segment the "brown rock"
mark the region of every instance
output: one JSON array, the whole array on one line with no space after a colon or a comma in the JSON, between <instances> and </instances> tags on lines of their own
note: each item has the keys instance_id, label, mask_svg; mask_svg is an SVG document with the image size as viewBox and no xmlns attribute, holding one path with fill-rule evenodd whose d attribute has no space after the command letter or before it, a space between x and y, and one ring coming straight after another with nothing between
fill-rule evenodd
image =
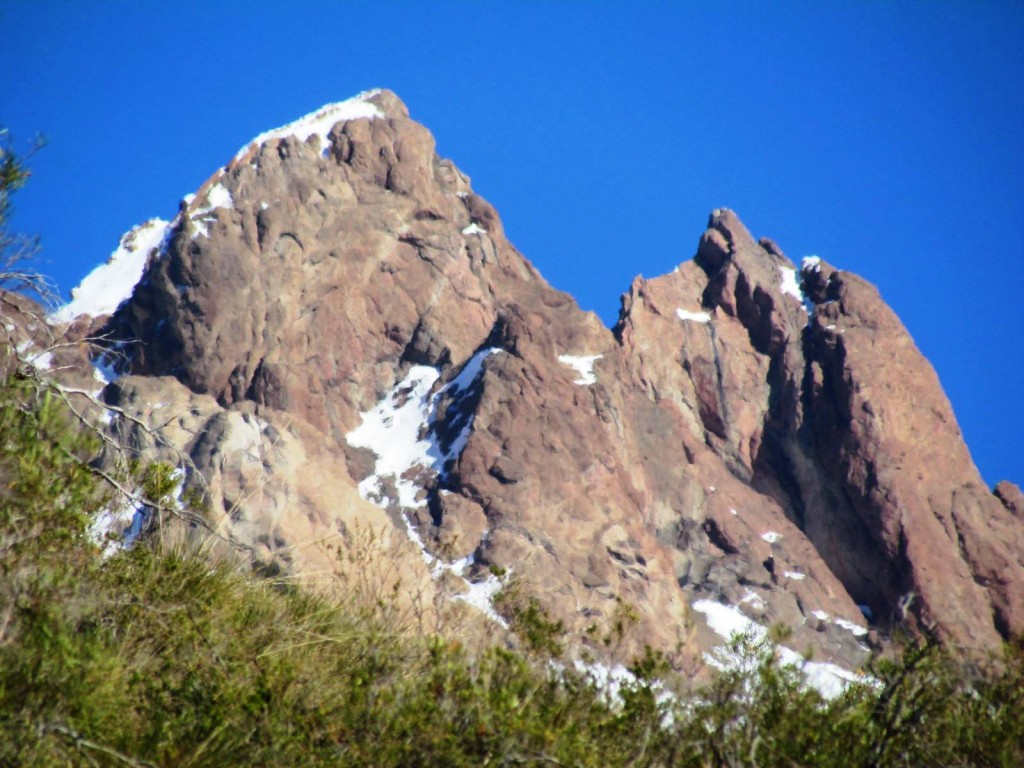
<instances>
[{"instance_id":1,"label":"brown rock","mask_svg":"<svg viewBox=\"0 0 1024 768\"><path fill-rule=\"evenodd\" d=\"M1019 486L1008 481L1002 481L996 485L994 492L995 495L1009 512L1014 516L1019 518L1024 516L1024 495Z\"/></svg>"},{"instance_id":2,"label":"brown rock","mask_svg":"<svg viewBox=\"0 0 1024 768\"><path fill-rule=\"evenodd\" d=\"M632 282L613 330L547 284L506 239L498 215L451 162L436 157L433 140L392 93L374 96L384 116L339 122L329 133L329 146L283 137L252 148L210 180L177 219L171 243L109 325L116 337L135 340L130 375L109 391L110 398L156 430L159 440L126 424L124 438L153 458L190 462L218 533L260 560L300 572L336 575L363 529L375 531L390 553L361 570L408 574L417 589L457 594L495 565L511 573L584 645L630 603L641 617L622 652L639 651L645 643L699 657L700 646L720 643L689 608L698 597L728 602L765 624L781 621L795 628L794 647L812 646L839 663L857 665L867 651L837 620L863 624L859 605L869 606L882 635L900 620L974 649L1024 629L1024 575L1020 491L1000 485L995 499L982 487L934 373L872 285L822 263L799 272L773 241L754 239L731 210L714 211L693 259L663 277ZM420 420L371 449L347 439L375 408L396 410ZM378 453L421 457L392 470ZM232 203L209 209L223 189ZM811 316L795 289L801 277Z\"/></svg>"}]
</instances>

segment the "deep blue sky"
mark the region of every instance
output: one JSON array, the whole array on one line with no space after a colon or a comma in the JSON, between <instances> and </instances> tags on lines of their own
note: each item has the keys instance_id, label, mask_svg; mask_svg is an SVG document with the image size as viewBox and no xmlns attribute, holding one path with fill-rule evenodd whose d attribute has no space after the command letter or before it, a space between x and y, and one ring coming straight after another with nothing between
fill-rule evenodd
<instances>
[{"instance_id":1,"label":"deep blue sky","mask_svg":"<svg viewBox=\"0 0 1024 768\"><path fill-rule=\"evenodd\" d=\"M795 260L814 253L877 284L937 369L986 482L1024 478L1024 2L709 2L547 3L55 2L4 0L0 4L0 119L23 145L39 131L50 143L33 161L34 179L16 199L15 227L42 235L43 267L65 293L116 246L120 233L151 216L172 217L181 196L195 189L255 134L373 86L393 88L437 138L439 153L452 158L502 214L508 236L552 283L612 323L622 294L635 274L659 275L693 254L711 208L735 208L755 236L771 236Z\"/></svg>"}]
</instances>

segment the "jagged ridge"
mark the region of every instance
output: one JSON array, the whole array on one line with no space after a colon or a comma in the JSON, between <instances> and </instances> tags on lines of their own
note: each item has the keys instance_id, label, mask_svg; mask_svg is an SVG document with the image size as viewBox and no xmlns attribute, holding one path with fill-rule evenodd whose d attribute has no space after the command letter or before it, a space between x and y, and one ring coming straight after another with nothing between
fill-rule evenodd
<instances>
[{"instance_id":1,"label":"jagged ridge","mask_svg":"<svg viewBox=\"0 0 1024 768\"><path fill-rule=\"evenodd\" d=\"M102 327L129 350L130 373L108 388L105 396L163 431L166 441L194 463L219 530L257 558L309 573L333 568L332 540L351 541L358 525L384 525L417 544L388 554L419 588L473 596L473 588L493 591L492 565L520 578L584 645L590 628L612 620L621 599L638 607L641 625L633 641L679 652L680 665L721 641L698 607L729 604L762 624L781 621L796 628L795 647L816 646L822 659L852 666L899 621L976 649L1024 628L1024 539L1009 485L997 499L980 482L935 374L871 284L812 259L799 272L771 240L755 241L730 210L715 211L692 259L661 278L633 281L614 330L550 287L506 239L498 215L451 162L435 156L433 139L390 91L362 94L353 113L337 111L338 122L301 120L302 132L279 129L260 136L183 205L130 297ZM390 466L379 443L358 437L373 414L394 419L410 401L427 409L404 439L413 461ZM174 457L131 424L121 424L125 438L156 457ZM855 631L868 616L873 633ZM471 367L471 386L457 377Z\"/></svg>"}]
</instances>

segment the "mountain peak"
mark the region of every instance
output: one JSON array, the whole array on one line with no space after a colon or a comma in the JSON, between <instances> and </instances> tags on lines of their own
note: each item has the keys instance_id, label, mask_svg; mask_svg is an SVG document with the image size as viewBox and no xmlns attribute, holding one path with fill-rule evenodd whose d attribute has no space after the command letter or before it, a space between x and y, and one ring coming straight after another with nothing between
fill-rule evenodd
<instances>
[{"instance_id":1,"label":"mountain peak","mask_svg":"<svg viewBox=\"0 0 1024 768\"><path fill-rule=\"evenodd\" d=\"M494 624L495 573L512 571L583 647L612 623L623 601L638 607L636 651L645 644L694 657L720 642L713 617L728 609L763 627L779 621L794 627L794 642L850 667L865 659L868 631L877 644L902 623L978 649L1024 627L1024 528L1006 505L983 488L934 373L871 284L811 259L799 272L773 241L754 238L731 209L715 209L691 259L667 276L633 282L614 333L546 282L505 237L500 218L451 161L436 156L434 139L392 92L380 90L331 105L257 137L183 205L128 299L101 330L130 355L128 372L105 393L136 421L121 426L138 451L188 467L187 483L204 497L218 532L259 561L301 573L335 572L337 547L356 546L360 525L407 544L382 558L381 570L396 566L418 590L480 607L479 618Z\"/></svg>"},{"instance_id":2,"label":"mountain peak","mask_svg":"<svg viewBox=\"0 0 1024 768\"><path fill-rule=\"evenodd\" d=\"M340 122L359 119L396 118L409 118L408 109L397 95L387 89L370 89L343 101L328 104L287 124L262 133L250 141L236 153L233 162L239 162L249 155L252 150L272 140L293 136L304 142L316 134L320 139L322 148L326 150L328 143L328 135L332 127Z\"/></svg>"}]
</instances>

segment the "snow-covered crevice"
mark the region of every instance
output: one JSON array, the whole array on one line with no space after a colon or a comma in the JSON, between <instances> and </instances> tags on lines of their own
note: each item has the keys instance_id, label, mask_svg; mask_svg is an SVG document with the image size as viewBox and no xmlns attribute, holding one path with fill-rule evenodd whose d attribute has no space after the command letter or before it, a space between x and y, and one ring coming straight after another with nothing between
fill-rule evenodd
<instances>
[{"instance_id":1,"label":"snow-covered crevice","mask_svg":"<svg viewBox=\"0 0 1024 768\"><path fill-rule=\"evenodd\" d=\"M216 221L216 217L212 215L216 209L231 209L235 206L231 194L220 180L224 174L223 170L216 176L218 180L207 189L203 200L203 204L190 210L188 215L193 227L191 239L195 239L200 236L209 238L209 232L208 225ZM187 198L190 209L195 199L195 196Z\"/></svg>"},{"instance_id":2,"label":"snow-covered crevice","mask_svg":"<svg viewBox=\"0 0 1024 768\"><path fill-rule=\"evenodd\" d=\"M117 496L111 504L98 512L90 523L87 532L91 540L101 547L100 553L102 557L108 557L123 549L131 549L144 531L153 513L153 508L146 504L139 490L130 497ZM182 497L185 485L186 471L180 467L173 471L170 477L178 482L174 497L169 502L178 510L185 510L185 505Z\"/></svg>"},{"instance_id":3,"label":"snow-covered crevice","mask_svg":"<svg viewBox=\"0 0 1024 768\"><path fill-rule=\"evenodd\" d=\"M681 308L677 308L676 313L677 317L683 321L689 321L701 323L709 323L711 319L710 313L706 311L692 311Z\"/></svg>"},{"instance_id":4,"label":"snow-covered crevice","mask_svg":"<svg viewBox=\"0 0 1024 768\"><path fill-rule=\"evenodd\" d=\"M780 266L781 277L780 288L783 294L789 295L801 302L801 305L808 317L808 324L814 312L814 305L807 295L802 291L797 271L793 268L789 267Z\"/></svg>"},{"instance_id":5,"label":"snow-covered crevice","mask_svg":"<svg viewBox=\"0 0 1024 768\"><path fill-rule=\"evenodd\" d=\"M781 277L780 288L783 294L789 295L801 302L802 307L809 317L813 315L814 305L801 289L797 271L793 268L780 266Z\"/></svg>"},{"instance_id":6,"label":"snow-covered crevice","mask_svg":"<svg viewBox=\"0 0 1024 768\"><path fill-rule=\"evenodd\" d=\"M873 684L872 678L857 674L832 663L809 661L792 649L782 646L776 646L776 651L782 664L795 667L802 673L808 686L815 689L826 699L833 699L841 694L852 683ZM756 644L767 642L768 636L766 628L745 616L738 608L710 600L698 600L692 604L693 609L704 615L709 627L723 639L730 640L736 635L749 637ZM741 672L753 672L758 660L737 654L727 646L720 646L703 655L709 665L721 670L737 670Z\"/></svg>"},{"instance_id":7,"label":"snow-covered crevice","mask_svg":"<svg viewBox=\"0 0 1024 768\"><path fill-rule=\"evenodd\" d=\"M603 358L602 354L585 356L561 355L558 358L560 363L567 365L574 369L578 373L578 378L574 380L574 383L581 386L589 386L597 383L597 378L593 368L596 361Z\"/></svg>"},{"instance_id":8,"label":"snow-covered crevice","mask_svg":"<svg viewBox=\"0 0 1024 768\"><path fill-rule=\"evenodd\" d=\"M446 571L461 579L467 591L456 595L452 599L459 602L463 602L475 608L503 627L508 628L507 622L496 612L493 602L494 597L504 587L505 581L493 573L487 573L483 579L475 582L469 581L463 574L464 570L474 564L474 557L471 553L467 558L463 558L448 565L438 560L434 563L433 576L438 579ZM505 575L506 580L509 574Z\"/></svg>"},{"instance_id":9,"label":"snow-covered crevice","mask_svg":"<svg viewBox=\"0 0 1024 768\"><path fill-rule=\"evenodd\" d=\"M235 156L234 161L242 159L254 145L259 147L270 140L293 136L304 142L314 135L320 136L321 151L326 154L329 144L328 135L332 127L339 122L363 118L372 119L384 117L383 113L369 100L381 92L378 89L363 92L347 100L326 105L317 110L283 126L261 133L241 148Z\"/></svg>"},{"instance_id":10,"label":"snow-covered crevice","mask_svg":"<svg viewBox=\"0 0 1024 768\"><path fill-rule=\"evenodd\" d=\"M400 507L409 538L417 546L436 579L448 573L463 581L467 591L454 597L473 606L504 626L505 622L494 610L492 598L502 588L502 580L490 573L481 581L471 582L464 575L475 563L473 554L448 563L430 553L407 511L424 508L428 502L423 493L424 481L433 476L443 485L450 467L461 455L472 431L474 415L466 406L481 376L486 358L501 351L495 347L478 351L463 367L459 374L436 392L431 392L441 373L430 366L413 366L404 378L371 409L361 414L361 424L345 436L350 446L371 450L376 456L374 471L358 485L363 498L384 509L394 505Z\"/></svg>"},{"instance_id":11,"label":"snow-covered crevice","mask_svg":"<svg viewBox=\"0 0 1024 768\"><path fill-rule=\"evenodd\" d=\"M811 615L823 622L829 621L846 630L858 638L865 637L868 633L868 629L853 622L840 618L831 616L827 612L820 610L811 611Z\"/></svg>"},{"instance_id":12,"label":"snow-covered crevice","mask_svg":"<svg viewBox=\"0 0 1024 768\"><path fill-rule=\"evenodd\" d=\"M487 230L474 222L469 225L461 230L462 235L473 235L486 234Z\"/></svg>"},{"instance_id":13,"label":"snow-covered crevice","mask_svg":"<svg viewBox=\"0 0 1024 768\"><path fill-rule=\"evenodd\" d=\"M385 509L394 502L404 509L419 509L427 504L420 494L423 485L418 479L430 473L444 478L448 468L461 454L472 430L473 414L460 407L469 395L481 373L484 359L501 350L490 348L479 352L470 359L455 378L435 393L430 394L440 375L438 369L420 365L411 367L406 376L374 407L361 415L361 424L345 436L350 446L372 450L376 457L374 471L359 484L360 495ZM442 403L446 405L443 419L439 413ZM388 484L394 488L394 495L389 494Z\"/></svg>"},{"instance_id":14,"label":"snow-covered crevice","mask_svg":"<svg viewBox=\"0 0 1024 768\"><path fill-rule=\"evenodd\" d=\"M120 305L130 297L142 276L150 254L155 249L163 251L166 247L173 224L157 217L134 228L122 237L118 248L112 253L107 262L95 268L71 293L71 301L55 310L48 318L51 323L68 323L83 315L94 317L113 314Z\"/></svg>"},{"instance_id":15,"label":"snow-covered crevice","mask_svg":"<svg viewBox=\"0 0 1024 768\"><path fill-rule=\"evenodd\" d=\"M119 499L120 503L113 504L103 509L95 515L88 528L88 534L91 540L101 547L101 556L107 557L122 549L130 549L141 534L147 518L147 508L137 497L129 499Z\"/></svg>"}]
</instances>

